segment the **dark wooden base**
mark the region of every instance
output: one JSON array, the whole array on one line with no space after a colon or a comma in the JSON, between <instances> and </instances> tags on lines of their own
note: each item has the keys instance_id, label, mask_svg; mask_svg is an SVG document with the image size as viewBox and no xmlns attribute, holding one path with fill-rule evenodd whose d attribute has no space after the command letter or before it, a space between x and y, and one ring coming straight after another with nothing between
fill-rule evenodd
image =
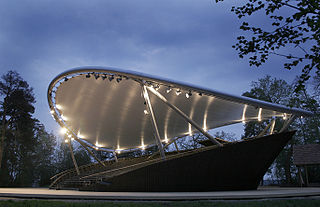
<instances>
[{"instance_id":1,"label":"dark wooden base","mask_svg":"<svg viewBox=\"0 0 320 207\"><path fill-rule=\"evenodd\" d=\"M148 165L116 176L111 178L103 178L102 182L96 183L93 190L100 191L141 191L145 192L202 191L244 190L251 190L256 189L267 170L286 144L293 136L294 132L287 132L276 134L253 139L248 139L244 141L226 144L222 147L210 147L206 150L191 154Z\"/></svg>"}]
</instances>

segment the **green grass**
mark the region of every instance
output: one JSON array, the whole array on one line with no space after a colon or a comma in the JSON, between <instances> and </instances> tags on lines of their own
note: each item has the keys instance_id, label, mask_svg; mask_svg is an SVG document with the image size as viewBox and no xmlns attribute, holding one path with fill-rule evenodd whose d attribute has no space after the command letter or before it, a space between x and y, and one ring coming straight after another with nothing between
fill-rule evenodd
<instances>
[{"instance_id":1,"label":"green grass","mask_svg":"<svg viewBox=\"0 0 320 207\"><path fill-rule=\"evenodd\" d=\"M106 207L157 207L177 207L181 206L186 207L207 207L211 206L218 207L320 207L320 199L292 199L290 200L272 200L256 201L227 201L223 202L219 201L187 201L165 202L125 202L127 201L119 202L114 202L92 201L91 202L85 201L70 202L58 201L32 200L0 200L0 206L7 207L61 207Z\"/></svg>"}]
</instances>

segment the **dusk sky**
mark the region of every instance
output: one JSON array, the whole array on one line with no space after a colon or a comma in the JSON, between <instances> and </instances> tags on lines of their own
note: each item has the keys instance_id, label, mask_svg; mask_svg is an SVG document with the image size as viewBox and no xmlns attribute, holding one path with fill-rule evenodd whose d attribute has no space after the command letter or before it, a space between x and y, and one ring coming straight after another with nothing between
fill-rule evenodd
<instances>
[{"instance_id":1,"label":"dusk sky","mask_svg":"<svg viewBox=\"0 0 320 207\"><path fill-rule=\"evenodd\" d=\"M250 82L263 77L267 74L284 79L290 83L294 80L299 71L287 71L282 68L281 58L277 57L271 58L268 63L258 68L250 68L248 62L244 59L239 59L235 50L231 47L236 41L236 37L243 33L239 30L240 22L230 10L236 1L226 1L218 4L213 0L163 0L159 1L147 0L95 0L87 1L79 0L75 1L67 0L60 1L56 0L28 0L24 1L0 0L0 61L1 75L12 69L17 71L33 88L37 100L35 117L43 123L48 131L53 131L57 134L58 124L51 118L46 97L48 84L58 74L75 67L84 66L108 66L132 70L193 84L232 94L239 95L250 89ZM253 19L256 24L264 24L265 20L260 16Z\"/></svg>"}]
</instances>

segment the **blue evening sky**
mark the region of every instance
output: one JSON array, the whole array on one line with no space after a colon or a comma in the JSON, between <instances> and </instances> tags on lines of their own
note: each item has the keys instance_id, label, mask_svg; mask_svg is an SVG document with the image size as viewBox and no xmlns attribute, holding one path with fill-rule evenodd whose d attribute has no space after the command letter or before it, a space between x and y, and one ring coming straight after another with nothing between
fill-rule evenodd
<instances>
[{"instance_id":1,"label":"blue evening sky","mask_svg":"<svg viewBox=\"0 0 320 207\"><path fill-rule=\"evenodd\" d=\"M236 1L232 0L216 4L214 0L92 0L88 1L80 0L27 0L23 1L7 0L0 0L0 65L1 75L12 69L18 71L25 80L33 87L37 102L35 117L45 124L47 130L57 132L58 126L50 115L46 97L48 84L57 74L74 67L91 65L108 66L132 70L190 83L228 93L239 95L250 89L250 83L268 74L292 82L300 71L287 71L282 68L281 58L274 57L266 64L259 68L250 68L248 62L244 59L239 59L235 50L231 46L236 42L236 37L243 33L239 30L240 22L234 14L229 11ZM256 16L252 19L257 25L266 23L263 16Z\"/></svg>"}]
</instances>

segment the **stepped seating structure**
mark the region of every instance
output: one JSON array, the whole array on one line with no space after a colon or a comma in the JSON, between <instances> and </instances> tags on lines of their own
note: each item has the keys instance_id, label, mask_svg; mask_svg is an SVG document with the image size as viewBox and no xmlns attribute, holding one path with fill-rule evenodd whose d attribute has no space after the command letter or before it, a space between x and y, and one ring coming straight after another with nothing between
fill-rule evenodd
<instances>
[{"instance_id":1,"label":"stepped seating structure","mask_svg":"<svg viewBox=\"0 0 320 207\"><path fill-rule=\"evenodd\" d=\"M99 163L93 163L85 165L79 167L80 175L77 174L76 169L69 169L57 174L50 178L52 182L49 188L58 190L62 189L91 190L95 190L95 185L101 183L105 179L111 178L120 174L123 174L136 169L162 161L159 154L154 156L145 156L129 158L121 158L116 162L113 158L112 160L104 161L105 166L103 166ZM199 148L195 150L185 150L177 152L178 151L167 152L167 158L168 160L199 152L213 148L217 146L211 146L209 147L205 147Z\"/></svg>"}]
</instances>

